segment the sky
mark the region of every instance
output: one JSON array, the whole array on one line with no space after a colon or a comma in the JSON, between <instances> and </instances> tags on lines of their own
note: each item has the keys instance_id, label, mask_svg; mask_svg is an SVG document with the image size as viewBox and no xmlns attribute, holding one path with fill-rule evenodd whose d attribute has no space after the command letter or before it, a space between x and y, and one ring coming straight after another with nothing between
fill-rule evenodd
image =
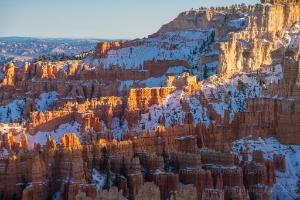
<instances>
[{"instance_id":1,"label":"sky","mask_svg":"<svg viewBox=\"0 0 300 200\"><path fill-rule=\"evenodd\" d=\"M129 39L142 38L156 32L160 27L176 18L181 12L203 6L207 7L214 6L228 6L234 4L244 3L253 5L260 2L257 0L214 0L210 1L196 0L70 0L0 0L0 37L16 36L29 37L58 38L90 38L113 39Z\"/></svg>"}]
</instances>

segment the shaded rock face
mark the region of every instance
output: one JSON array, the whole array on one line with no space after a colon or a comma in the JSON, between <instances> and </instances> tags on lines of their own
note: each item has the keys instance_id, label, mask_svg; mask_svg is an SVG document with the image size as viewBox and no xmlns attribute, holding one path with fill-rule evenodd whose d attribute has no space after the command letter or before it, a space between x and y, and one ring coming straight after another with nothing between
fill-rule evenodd
<instances>
[{"instance_id":1,"label":"shaded rock face","mask_svg":"<svg viewBox=\"0 0 300 200\"><path fill-rule=\"evenodd\" d=\"M128 194L130 198L132 198L136 196L139 190L143 185L142 176L140 169L140 162L138 158L122 157L116 156L114 156L110 158L111 171L118 174L122 173L121 172L121 166L124 165L124 171L122 175L123 177L124 175L127 182L127 185L123 187L124 194Z\"/></svg>"},{"instance_id":2,"label":"shaded rock face","mask_svg":"<svg viewBox=\"0 0 300 200\"><path fill-rule=\"evenodd\" d=\"M150 177L150 181L153 181L159 188L161 197L164 198L169 198L173 195L176 194L179 189L179 176L178 174L168 173L151 173Z\"/></svg>"},{"instance_id":3,"label":"shaded rock face","mask_svg":"<svg viewBox=\"0 0 300 200\"><path fill-rule=\"evenodd\" d=\"M72 183L65 183L61 185L60 194L61 199L71 200L76 199L78 195L76 194L80 193L80 191L84 192L84 194L87 198L91 199L95 199L97 194L97 191L95 187L91 185L80 184Z\"/></svg>"},{"instance_id":4,"label":"shaded rock face","mask_svg":"<svg viewBox=\"0 0 300 200\"><path fill-rule=\"evenodd\" d=\"M287 171L285 156L280 154L273 155L273 159L265 160L262 151L252 151L251 161L248 150L242 149L242 160L232 152L232 142L250 136L254 139L274 137L282 144L300 144L300 120L299 45L291 43L291 37L298 31L299 11L299 1L267 1L262 2L273 4L251 6L245 27L230 27L229 22L233 20L246 19L244 15L207 11L190 11L181 14L174 20L149 37L156 38L161 32L174 31L185 31L200 28L206 29L215 28L213 39L221 39L233 30L241 32L228 34L228 41L220 44L208 43L219 51L200 61L202 65L219 59L217 70L219 74L209 80L219 87L217 80L232 77L241 72L255 72L267 66L272 66L279 63L283 65L283 77L281 82L265 84L265 76L258 74L255 78L263 85L262 92L267 98L258 98L248 99L245 112L240 112L230 116L230 110L225 110L223 115L211 103L221 102L225 99L219 94L212 94L207 100L202 88L204 82L197 82L197 76L184 73L180 76L166 74L166 87L145 88L145 84L133 83L129 90L123 81L145 80L150 77L157 78L163 76L172 66L183 66L190 70L194 68L185 60L160 60L144 61L144 65L129 71L126 66L112 65L104 67L100 60L106 58L110 51L117 51L123 48L147 45L137 40L127 42L99 43L93 56L97 60L86 65L84 61L25 63L22 69L9 62L2 69L5 73L0 88L0 105L5 106L21 96L32 100L24 100L23 117L31 122L23 124L21 129L0 133L0 149L5 148L10 155L0 158L0 191L9 199L48 199L59 190L62 199L141 199L251 199L271 199L271 188L277 183L275 169L283 173ZM178 90L183 91L187 97L180 102L184 116L181 125L172 124L167 127L164 115L152 134L150 130L145 134L139 126L142 115L150 112L150 107L155 105L164 106L164 101ZM60 125L72 121L81 124L79 132L82 141L74 134L62 134L59 144L48 135L46 145L36 144L32 150L28 150L28 138L36 136L36 132L50 132ZM97 190L92 184L88 184L93 178L90 169L100 170L104 161L103 152L104 146L107 150L110 179L117 186L107 190ZM57 91L57 101L52 102L44 112L37 109L37 100L43 93ZM128 131L122 134L122 141L115 140L113 118L125 119L128 124ZM192 113L209 117L210 123L204 123L205 119L196 124ZM203 106L203 111L193 110L187 99L199 101L198 107ZM243 92L248 86L240 81L236 87L237 92ZM27 188L18 187L24 182L31 182ZM164 49L176 49L176 46L164 45ZM27 131L31 136L22 133L23 129ZM22 134L21 139L17 141L18 134ZM267 95L278 96L268 99Z\"/></svg>"},{"instance_id":5,"label":"shaded rock face","mask_svg":"<svg viewBox=\"0 0 300 200\"><path fill-rule=\"evenodd\" d=\"M138 200L148 200L152 199L155 200L159 200L161 199L160 195L160 191L159 187L158 187L152 182L146 182L142 188L139 191L135 199Z\"/></svg>"},{"instance_id":6,"label":"shaded rock face","mask_svg":"<svg viewBox=\"0 0 300 200\"><path fill-rule=\"evenodd\" d=\"M199 154L184 153L180 153L176 151L172 151L170 157L170 166L174 167L172 168L177 168L178 166L181 168L187 168L202 169L201 160L201 155Z\"/></svg>"},{"instance_id":7,"label":"shaded rock face","mask_svg":"<svg viewBox=\"0 0 300 200\"><path fill-rule=\"evenodd\" d=\"M62 183L67 184L68 180L72 183L85 184L86 182L85 178L88 173L83 160L82 159L82 147L76 135L74 134L69 134L67 135L63 135L61 140L60 147L57 149L55 142L48 137L47 145L43 148L40 148L39 151L35 150L27 152L20 152L18 156L5 157L1 158L1 165L3 165L3 169L0 174L1 178L0 184L4 186L3 194L9 197L15 195L19 198L22 193L22 199L46 199L50 196L51 197L59 188ZM67 193L66 199L74 199L79 189L84 190L81 188L77 188L73 189L74 185L69 187L63 187L62 184L61 194ZM20 185L24 185L25 188L29 182L30 183L28 187L22 191ZM11 187L13 182L20 184L15 188ZM94 198L96 195L96 190L93 186L94 190ZM10 190L14 188L14 192Z\"/></svg>"}]
</instances>

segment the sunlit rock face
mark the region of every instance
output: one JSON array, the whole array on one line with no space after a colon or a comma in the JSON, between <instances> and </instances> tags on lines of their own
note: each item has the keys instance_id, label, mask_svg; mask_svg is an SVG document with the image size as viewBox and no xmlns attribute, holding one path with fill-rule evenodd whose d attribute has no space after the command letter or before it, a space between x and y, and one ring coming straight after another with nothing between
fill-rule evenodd
<instances>
[{"instance_id":1,"label":"sunlit rock face","mask_svg":"<svg viewBox=\"0 0 300 200\"><path fill-rule=\"evenodd\" d=\"M271 66L277 63L282 63L282 61L286 55L285 51L299 51L298 41L295 42L294 37L294 33L299 34L299 25L300 17L298 13L300 8L300 4L295 1L290 1L290 4L281 4L286 2L284 1L271 1L275 4L258 4L249 8L248 25L246 29L238 33L230 33L228 36L229 42L221 43L220 48L220 53L218 69L218 73L229 77L239 72L247 72L256 71L267 66ZM266 1L265 3L270 3Z\"/></svg>"},{"instance_id":2,"label":"sunlit rock face","mask_svg":"<svg viewBox=\"0 0 300 200\"><path fill-rule=\"evenodd\" d=\"M212 199L291 199L297 196L297 191L300 133L300 86L299 81L300 71L299 56L300 28L299 1L265 1L254 6L249 6L247 15L240 12L228 13L222 11L192 10L181 13L178 17L147 38L121 42L99 42L92 54L83 60L25 62L22 66L15 63L7 63L0 69L0 194L5 199L76 199L80 200L103 199L117 200L132 199L197 199L201 200Z\"/></svg>"}]
</instances>

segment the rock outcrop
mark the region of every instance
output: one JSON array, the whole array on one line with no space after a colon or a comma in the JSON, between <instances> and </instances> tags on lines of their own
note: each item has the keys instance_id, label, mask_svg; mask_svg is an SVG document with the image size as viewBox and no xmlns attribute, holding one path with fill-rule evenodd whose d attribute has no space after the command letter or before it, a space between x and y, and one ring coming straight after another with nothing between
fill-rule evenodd
<instances>
[{"instance_id":1,"label":"rock outcrop","mask_svg":"<svg viewBox=\"0 0 300 200\"><path fill-rule=\"evenodd\" d=\"M275 170L285 173L289 167L285 155L276 152L266 159L263 151L250 150L245 141L249 139L258 141L271 137L283 145L300 144L300 65L299 58L300 50L298 38L300 27L300 3L295 0L262 0L263 4L249 6L248 16L241 13L229 13L214 11L191 10L181 14L174 20L146 39L121 42L101 43L97 45L90 63L88 59L80 61L25 63L23 67L18 67L11 63L5 64L2 69L4 75L0 87L0 101L1 111L7 118L12 117L10 108L16 106L22 122L0 125L0 192L8 199L49 199L59 190L61 199L95 200L154 199L200 200L213 199L271 199L271 188L277 183ZM117 62L113 64L105 60L113 54L119 55L121 49L131 52L128 59L132 59L132 47L148 47L150 40L166 40L168 32L173 31L189 32L191 28L197 33L199 28L206 29L200 33L206 35L196 43L200 49L189 49L194 56L186 59L184 55L171 61L172 54L179 54L177 50L182 43L192 43L188 40L184 40L177 44L175 37L183 37L179 34L169 39L174 41L156 47L172 51L170 55L164 52L156 58L148 58L128 66ZM210 71L217 70L218 74L206 80L215 87L226 85L243 94L240 104L243 109L237 109L230 105L238 97L230 91L220 90L219 92L204 90L206 82L198 81L208 75L208 66ZM39 135L57 130L61 124L78 125L77 133L55 133L56 141L50 137L53 133L47 135L46 142L36 143L40 141ZM238 80L236 86L230 82L236 81L238 72L247 78L256 80L261 94L246 93L249 85ZM103 182L94 180L103 178L103 170L100 177L95 177L95 170L101 170L105 163L108 176L106 182L113 182L116 187L97 190L93 184L103 187ZM258 71L270 67L270 73L274 73L276 64L283 64L283 75L274 82ZM166 73L174 66L185 67L187 72L182 71L179 77L176 72ZM152 113L155 106L162 108L161 116L151 120ZM158 81L161 87L145 87L151 83ZM245 145L239 146L232 146L237 140ZM200 73L196 70L200 55ZM149 114L148 121L143 123L145 114ZM241 148L240 152L235 151L237 147ZM21 101L14 106L15 100ZM180 104L179 109L174 108Z\"/></svg>"},{"instance_id":2,"label":"rock outcrop","mask_svg":"<svg viewBox=\"0 0 300 200\"><path fill-rule=\"evenodd\" d=\"M290 45L292 32L286 32L285 30L295 25L295 23L300 21L300 17L297 13L299 12L300 6L299 4L292 3L290 4L258 4L249 8L248 25L246 29L238 33L230 33L228 41L229 42L221 43L220 48L220 53L218 69L218 73L230 77L236 73L241 72L247 72L259 70L265 66L269 66L272 64L281 63L284 56L284 50L289 49L298 48Z\"/></svg>"}]
</instances>

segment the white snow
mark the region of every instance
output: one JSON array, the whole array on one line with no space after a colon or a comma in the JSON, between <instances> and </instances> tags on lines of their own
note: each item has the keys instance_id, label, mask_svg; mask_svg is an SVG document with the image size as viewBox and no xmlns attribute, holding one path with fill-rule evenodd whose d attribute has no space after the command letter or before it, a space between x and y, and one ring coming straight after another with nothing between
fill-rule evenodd
<instances>
[{"instance_id":1,"label":"white snow","mask_svg":"<svg viewBox=\"0 0 300 200\"><path fill-rule=\"evenodd\" d=\"M40 95L40 99L36 99L36 107L37 111L42 112L49 110L50 108L51 103L55 100L58 93L55 91L54 91L47 93L45 92Z\"/></svg>"},{"instance_id":2,"label":"white snow","mask_svg":"<svg viewBox=\"0 0 300 200\"><path fill-rule=\"evenodd\" d=\"M182 74L185 70L189 70L185 67L183 66L174 66L172 67L171 67L167 70L166 74L173 74L178 76Z\"/></svg>"},{"instance_id":3,"label":"white snow","mask_svg":"<svg viewBox=\"0 0 300 200\"><path fill-rule=\"evenodd\" d=\"M294 48L298 47L298 46L300 42L300 23L295 23L294 25L289 28L285 29L284 32L284 36L281 38L277 40L277 48L285 47L290 48Z\"/></svg>"},{"instance_id":4,"label":"white snow","mask_svg":"<svg viewBox=\"0 0 300 200\"><path fill-rule=\"evenodd\" d=\"M104 184L106 176L106 174L104 174L98 171L97 169L93 168L91 172L92 176L92 185L94 185L97 189L97 190L101 189L99 188L104 186ZM110 182L110 186L114 185L113 184L111 180Z\"/></svg>"},{"instance_id":5,"label":"white snow","mask_svg":"<svg viewBox=\"0 0 300 200\"><path fill-rule=\"evenodd\" d=\"M201 98L201 97L199 93L197 93L198 99L195 97L190 98L186 95L185 99L188 105L189 105L190 111L192 113L194 120L194 125L201 123L206 123L208 126L209 122L208 117L207 118L206 112L206 108L203 108L199 100L197 100Z\"/></svg>"},{"instance_id":6,"label":"white snow","mask_svg":"<svg viewBox=\"0 0 300 200\"><path fill-rule=\"evenodd\" d=\"M202 89L204 93L206 99L209 100L213 97L219 101L210 101L210 103L215 109L217 113L223 116L224 110L229 109L231 112L231 122L233 119L234 113L239 112L245 111L246 107L246 100L249 98L264 97L266 96L261 95L262 87L259 82L256 78L257 72L253 72L249 73L241 73L233 78L224 80L220 80L217 76L213 76L203 82ZM267 88L271 81L277 83L282 79L282 65L279 64L273 67L267 68L259 72L265 76L265 84ZM238 91L237 88L239 80L243 82L246 86L245 91Z\"/></svg>"},{"instance_id":7,"label":"white snow","mask_svg":"<svg viewBox=\"0 0 300 200\"><path fill-rule=\"evenodd\" d=\"M150 107L149 108L149 112L141 115L141 119L139 122L140 127L145 131L149 129L150 127L151 132L154 132L155 127L160 125L159 120L161 120L163 116L165 116L166 122L165 121L165 126L166 128L173 124L183 124L183 120L185 116L185 112L182 110L182 106L180 102L184 94L183 90L178 90L173 93L167 96L162 106L156 105L156 104Z\"/></svg>"},{"instance_id":8,"label":"white snow","mask_svg":"<svg viewBox=\"0 0 300 200\"><path fill-rule=\"evenodd\" d=\"M1 148L3 149L0 149L0 158L6 156L10 155L9 154L9 153L5 148Z\"/></svg>"},{"instance_id":9,"label":"white snow","mask_svg":"<svg viewBox=\"0 0 300 200\"><path fill-rule=\"evenodd\" d=\"M6 73L2 72L2 67L0 65L0 82L2 82L3 77L4 79L5 74Z\"/></svg>"},{"instance_id":10,"label":"white snow","mask_svg":"<svg viewBox=\"0 0 300 200\"><path fill-rule=\"evenodd\" d=\"M60 192L56 192L54 196L53 195L52 200L60 200Z\"/></svg>"},{"instance_id":11,"label":"white snow","mask_svg":"<svg viewBox=\"0 0 300 200\"><path fill-rule=\"evenodd\" d=\"M118 118L113 118L112 123L112 131L114 134L114 138L117 139L122 140L122 137L123 133L129 130L128 127L128 123L126 119L124 118L121 119L121 120Z\"/></svg>"},{"instance_id":12,"label":"white snow","mask_svg":"<svg viewBox=\"0 0 300 200\"><path fill-rule=\"evenodd\" d=\"M172 66L174 67L170 67L164 75L160 77L154 78L156 77L151 77L145 80L140 81L138 80L131 80L121 81L121 83L118 89L120 95L122 91L125 84L128 91L132 85L133 87L133 84L136 84L142 87L152 88L155 87L165 87L166 85L166 77L167 75L171 75L180 76L184 71L188 70L186 67L182 66Z\"/></svg>"},{"instance_id":13,"label":"white snow","mask_svg":"<svg viewBox=\"0 0 300 200\"><path fill-rule=\"evenodd\" d=\"M212 33L214 29L207 30L195 29L191 31L170 32L160 33L158 38L148 38L137 40L131 41L141 44L138 46L134 46L117 50L110 50L105 58L100 59L100 62L104 63L104 66L107 70L111 64L115 65L117 64L121 67L129 69L132 68L142 68L144 61L155 60L185 60L192 66L196 69L199 64L199 56L200 48L204 40L206 41ZM86 63L93 62L90 57L85 60ZM197 73L197 70L194 71Z\"/></svg>"},{"instance_id":14,"label":"white snow","mask_svg":"<svg viewBox=\"0 0 300 200\"><path fill-rule=\"evenodd\" d=\"M28 140L28 147L29 149L33 149L34 148L34 144L38 144L38 143L42 146L46 144L47 140L47 136L50 135L52 140L53 138L59 145L62 136L63 134L74 133L75 133L80 140L81 142L80 127L81 126L78 122L74 121L72 122L64 124L61 124L57 129L50 132L38 132L33 136L29 134L27 134ZM21 139L22 135L20 133L18 136L14 136L16 141L21 141Z\"/></svg>"},{"instance_id":15,"label":"white snow","mask_svg":"<svg viewBox=\"0 0 300 200\"><path fill-rule=\"evenodd\" d=\"M224 118L224 110L230 110L230 122L232 122L235 113L245 111L246 107L246 101L248 98L265 97L271 98L268 96L261 96L262 86L256 77L258 72L253 72L251 73L242 73L230 79L220 79L215 75L204 81L202 87L202 91L205 97L221 117ZM202 106L199 100L203 98L199 92L195 91L193 96L189 97L183 90L177 90L166 98L162 105L152 105L147 113L141 115L141 119L139 122L140 128L141 126L144 132L150 129L153 134L155 127L160 125L160 121L164 115L165 119L165 126L167 129L170 125L177 124L182 125L186 113L182 109L181 101L185 100L188 105L194 120L193 124L204 123L208 126L215 121L207 116L207 108ZM278 83L282 78L282 65L276 65L276 66L262 70L260 73L265 76L265 84L267 88L271 81ZM237 87L240 80L247 87L242 91L238 91Z\"/></svg>"},{"instance_id":16,"label":"white snow","mask_svg":"<svg viewBox=\"0 0 300 200\"><path fill-rule=\"evenodd\" d=\"M244 17L242 18L237 19L230 21L231 22L227 25L230 27L236 28L239 29L246 28L248 23L248 19L247 17Z\"/></svg>"},{"instance_id":17,"label":"white snow","mask_svg":"<svg viewBox=\"0 0 300 200\"><path fill-rule=\"evenodd\" d=\"M147 85L145 86L149 88L158 87L163 87L167 84L165 83L166 77L164 76L160 77L157 78L153 77L152 77L144 81L141 81L140 84L144 84Z\"/></svg>"},{"instance_id":18,"label":"white snow","mask_svg":"<svg viewBox=\"0 0 300 200\"><path fill-rule=\"evenodd\" d=\"M284 199L291 200L296 198L300 196L296 194L297 186L297 181L299 180L298 175L300 175L300 145L284 145L279 143L275 138L271 137L264 140L260 138L257 140L253 140L252 136L248 136L245 140L241 139L234 142L233 145L233 152L238 156L241 161L242 157L239 150L242 146L243 149L248 149L249 155L249 161L253 160L252 159L252 154L253 150L261 150L264 154L265 160L273 160L273 154L285 155L286 167L286 173L283 173L276 170L276 181L277 183L273 186L272 191L272 199L276 199L277 197L280 199Z\"/></svg>"},{"instance_id":19,"label":"white snow","mask_svg":"<svg viewBox=\"0 0 300 200\"><path fill-rule=\"evenodd\" d=\"M19 120L23 119L22 115L24 107L25 102L22 100L14 100L13 102L8 104L5 106L0 106L0 122L7 123L12 122L15 120Z\"/></svg>"}]
</instances>

